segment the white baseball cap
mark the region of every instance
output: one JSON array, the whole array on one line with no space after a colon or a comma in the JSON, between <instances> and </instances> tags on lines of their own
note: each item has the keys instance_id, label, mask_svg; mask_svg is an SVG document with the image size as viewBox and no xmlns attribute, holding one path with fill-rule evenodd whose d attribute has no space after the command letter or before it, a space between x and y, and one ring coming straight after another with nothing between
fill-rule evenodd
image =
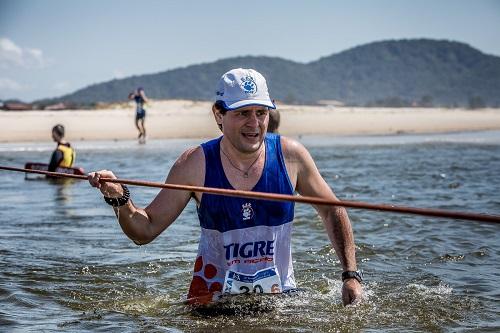
<instances>
[{"instance_id":1,"label":"white baseball cap","mask_svg":"<svg viewBox=\"0 0 500 333\"><path fill-rule=\"evenodd\" d=\"M270 98L265 78L260 73L253 69L248 69L236 68L238 69L233 69L222 75L217 85L216 92L216 101L222 101L222 102L227 110L234 110L242 107L254 105L265 106L274 109L276 108L273 102Z\"/></svg>"}]
</instances>

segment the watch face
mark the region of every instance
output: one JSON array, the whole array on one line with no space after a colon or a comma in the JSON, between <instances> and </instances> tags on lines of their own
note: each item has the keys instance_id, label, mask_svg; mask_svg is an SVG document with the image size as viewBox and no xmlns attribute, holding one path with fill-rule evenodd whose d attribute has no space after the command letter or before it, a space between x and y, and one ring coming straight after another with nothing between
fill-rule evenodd
<instances>
[{"instance_id":1,"label":"watch face","mask_svg":"<svg viewBox=\"0 0 500 333\"><path fill-rule=\"evenodd\" d=\"M362 282L363 280L363 275L361 271L347 271L342 273L342 281L353 278L357 280L358 282Z\"/></svg>"}]
</instances>

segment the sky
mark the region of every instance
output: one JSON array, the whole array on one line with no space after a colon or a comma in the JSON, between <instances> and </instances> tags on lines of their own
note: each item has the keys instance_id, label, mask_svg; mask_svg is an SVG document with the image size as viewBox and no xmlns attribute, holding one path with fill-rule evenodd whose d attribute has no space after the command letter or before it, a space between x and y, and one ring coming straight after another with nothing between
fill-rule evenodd
<instances>
[{"instance_id":1,"label":"sky","mask_svg":"<svg viewBox=\"0 0 500 333\"><path fill-rule=\"evenodd\" d=\"M358 1L310 0L299 1L271 0L236 1L232 0L203 1L185 0L179 1L161 0L0 0L0 100L16 98L27 102L43 98L61 96L92 84L130 76L161 72L167 70L237 56L254 55L274 56L305 63L367 43L384 40L422 38L443 39L464 42L485 53L500 56L500 0L362 0Z\"/></svg>"}]
</instances>

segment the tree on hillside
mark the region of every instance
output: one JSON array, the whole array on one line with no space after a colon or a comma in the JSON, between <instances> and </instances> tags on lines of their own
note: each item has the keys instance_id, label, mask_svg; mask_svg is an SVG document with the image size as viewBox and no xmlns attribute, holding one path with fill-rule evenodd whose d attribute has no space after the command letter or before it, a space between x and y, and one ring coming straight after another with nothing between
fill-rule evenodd
<instances>
[{"instance_id":1,"label":"tree on hillside","mask_svg":"<svg viewBox=\"0 0 500 333\"><path fill-rule=\"evenodd\" d=\"M468 108L472 110L475 109L485 108L486 104L482 98L483 97L477 96L469 96L468 101Z\"/></svg>"},{"instance_id":2,"label":"tree on hillside","mask_svg":"<svg viewBox=\"0 0 500 333\"><path fill-rule=\"evenodd\" d=\"M433 105L433 100L432 96L428 95L425 95L419 100L418 105L418 106L423 107L432 107Z\"/></svg>"}]
</instances>

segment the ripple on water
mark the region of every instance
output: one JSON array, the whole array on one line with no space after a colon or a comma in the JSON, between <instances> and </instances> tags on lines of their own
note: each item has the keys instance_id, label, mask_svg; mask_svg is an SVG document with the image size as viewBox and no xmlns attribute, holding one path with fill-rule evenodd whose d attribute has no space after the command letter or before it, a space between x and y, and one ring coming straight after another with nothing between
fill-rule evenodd
<instances>
[{"instance_id":1,"label":"ripple on water","mask_svg":"<svg viewBox=\"0 0 500 333\"><path fill-rule=\"evenodd\" d=\"M293 254L295 275L302 292L284 297L230 298L217 316L194 310L183 303L188 289L196 253L199 231L195 207L192 203L168 230L147 246L137 247L123 235L111 209L102 203L102 197L84 183L54 184L43 180L27 181L22 176L0 173L0 198L4 214L0 215L0 324L14 330L118 331L135 331L203 332L215 330L237 332L382 332L418 331L431 332L473 330L498 332L500 307L499 278L498 270L500 229L499 225L349 209L357 244L358 263L365 272L365 301L355 306L343 307L341 303L340 261L331 247L320 219L310 206L297 204L293 235ZM322 142L309 148L325 178L341 199L350 198L377 203L500 213L500 157L499 144L425 142L425 137L412 138L400 145L390 138L343 139L340 144ZM193 145L192 141L166 141L140 147L134 143L104 144L96 150L91 142L82 148L77 161L87 170L110 168L122 177L162 181L180 151ZM0 155L0 164L20 165L29 160L45 160L53 145L31 149L4 149ZM158 191L131 187L134 202L140 205L148 204Z\"/></svg>"}]
</instances>

